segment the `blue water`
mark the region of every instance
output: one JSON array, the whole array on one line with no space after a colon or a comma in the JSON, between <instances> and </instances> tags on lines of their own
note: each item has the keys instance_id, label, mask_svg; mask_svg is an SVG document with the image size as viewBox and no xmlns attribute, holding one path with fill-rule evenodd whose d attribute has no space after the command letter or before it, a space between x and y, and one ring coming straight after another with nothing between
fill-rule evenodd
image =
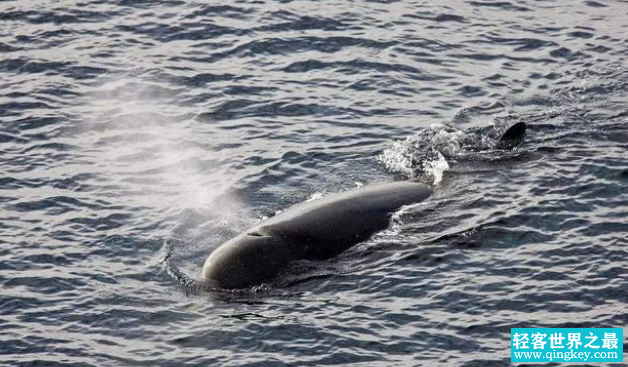
<instances>
[{"instance_id":1,"label":"blue water","mask_svg":"<svg viewBox=\"0 0 628 367\"><path fill-rule=\"evenodd\" d=\"M42 1L0 1L0 346L0 363L9 366L315 366L509 366L510 327L625 327L628 322L628 2L624 1L224 1ZM527 140L513 152L452 161L432 199L397 213L390 228L330 261L300 263L286 275L258 289L233 293L197 289L173 274L174 267L194 279L206 257L216 246L267 216L300 202L366 184L404 178L381 161L380 153L440 121L462 129L506 126L521 121L529 125ZM171 265L161 261L170 252Z\"/></svg>"}]
</instances>

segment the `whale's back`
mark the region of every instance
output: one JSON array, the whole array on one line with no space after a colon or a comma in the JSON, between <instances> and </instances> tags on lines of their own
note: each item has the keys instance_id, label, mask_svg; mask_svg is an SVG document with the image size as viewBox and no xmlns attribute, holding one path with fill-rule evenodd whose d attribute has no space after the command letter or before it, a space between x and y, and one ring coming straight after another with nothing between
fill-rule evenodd
<instances>
[{"instance_id":1,"label":"whale's back","mask_svg":"<svg viewBox=\"0 0 628 367\"><path fill-rule=\"evenodd\" d=\"M432 193L432 188L422 183L405 181L368 186L332 195L328 197L297 205L263 222L246 232L267 236L276 236L287 239L299 246L304 243L309 245L304 257L318 259L332 257L357 243L365 240L376 232L388 227L390 215L403 206L422 201Z\"/></svg>"},{"instance_id":2,"label":"whale's back","mask_svg":"<svg viewBox=\"0 0 628 367\"><path fill-rule=\"evenodd\" d=\"M376 232L387 227L391 214L402 206L422 201L432 193L431 188L425 184L414 182L397 182L370 186L341 193L295 206L261 223L219 246L206 260L202 272L204 279L211 281L223 288L241 288L258 284L275 276L292 261L304 259L323 259L333 257L354 245L367 239Z\"/></svg>"}]
</instances>

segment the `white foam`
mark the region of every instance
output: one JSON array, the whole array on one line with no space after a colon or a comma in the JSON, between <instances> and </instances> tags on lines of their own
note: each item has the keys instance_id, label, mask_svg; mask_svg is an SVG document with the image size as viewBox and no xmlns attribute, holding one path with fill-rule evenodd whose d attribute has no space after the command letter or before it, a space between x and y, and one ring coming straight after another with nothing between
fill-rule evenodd
<instances>
[{"instance_id":1,"label":"white foam","mask_svg":"<svg viewBox=\"0 0 628 367\"><path fill-rule=\"evenodd\" d=\"M449 156L457 154L462 148L465 132L440 123L435 123L418 134L399 141L395 141L391 147L383 151L378 158L386 167L389 171L401 174L409 178L418 178L435 185L441 182L445 171L450 168L442 152Z\"/></svg>"},{"instance_id":2,"label":"white foam","mask_svg":"<svg viewBox=\"0 0 628 367\"><path fill-rule=\"evenodd\" d=\"M442 181L443 175L445 171L449 170L450 167L444 156L437 150L437 159L431 160L425 163L424 168L425 166L425 174L431 176L433 181L433 185L438 185Z\"/></svg>"},{"instance_id":3,"label":"white foam","mask_svg":"<svg viewBox=\"0 0 628 367\"><path fill-rule=\"evenodd\" d=\"M309 198L305 201L308 202L313 201L321 198L324 197L324 194L319 192L314 192L316 193L311 194Z\"/></svg>"}]
</instances>

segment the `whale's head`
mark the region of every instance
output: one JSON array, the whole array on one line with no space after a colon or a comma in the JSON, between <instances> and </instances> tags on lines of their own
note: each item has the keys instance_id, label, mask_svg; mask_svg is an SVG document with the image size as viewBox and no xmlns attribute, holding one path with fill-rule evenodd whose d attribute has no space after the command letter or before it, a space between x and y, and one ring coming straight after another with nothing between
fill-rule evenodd
<instances>
[{"instance_id":1,"label":"whale's head","mask_svg":"<svg viewBox=\"0 0 628 367\"><path fill-rule=\"evenodd\" d=\"M244 233L224 243L211 253L204 265L202 271L202 277L210 283L221 288L230 289L238 289L260 284L278 274L294 257L290 250L290 246L286 246L283 240L276 236L266 236L254 233Z\"/></svg>"}]
</instances>

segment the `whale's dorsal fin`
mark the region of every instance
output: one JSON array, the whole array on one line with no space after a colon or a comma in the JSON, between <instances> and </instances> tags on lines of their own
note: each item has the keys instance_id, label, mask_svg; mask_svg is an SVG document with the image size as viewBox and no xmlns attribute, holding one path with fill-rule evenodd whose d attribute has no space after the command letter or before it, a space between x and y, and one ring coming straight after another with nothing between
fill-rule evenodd
<instances>
[{"instance_id":1,"label":"whale's dorsal fin","mask_svg":"<svg viewBox=\"0 0 628 367\"><path fill-rule=\"evenodd\" d=\"M524 139L527 126L524 122L518 122L507 129L497 141L496 148L501 149L512 149L519 145Z\"/></svg>"}]
</instances>

